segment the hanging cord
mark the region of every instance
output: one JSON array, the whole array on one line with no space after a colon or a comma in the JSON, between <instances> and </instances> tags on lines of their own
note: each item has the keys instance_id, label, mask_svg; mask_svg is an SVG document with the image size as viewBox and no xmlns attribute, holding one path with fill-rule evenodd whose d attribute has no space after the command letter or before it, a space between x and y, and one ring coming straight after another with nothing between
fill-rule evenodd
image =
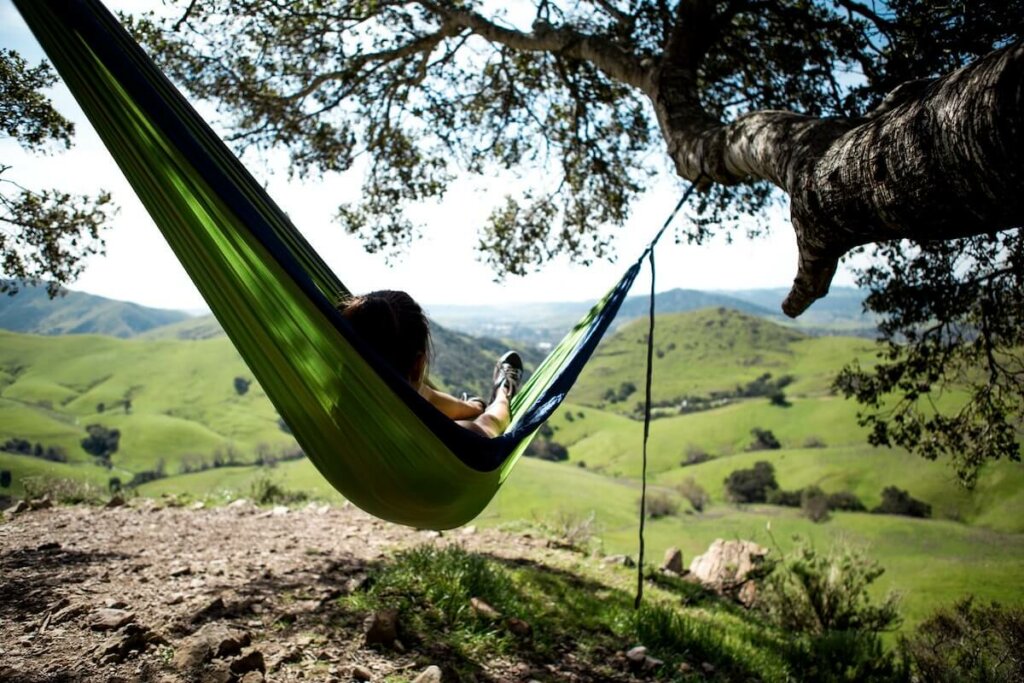
<instances>
[{"instance_id":1,"label":"hanging cord","mask_svg":"<svg viewBox=\"0 0 1024 683\"><path fill-rule=\"evenodd\" d=\"M637 591L633 608L639 609L643 595L643 575L645 544L644 533L646 512L647 468L648 459L647 450L650 429L653 368L653 358L655 319L655 259L654 248L673 220L696 188L697 182L690 185L653 239L648 245L638 261L648 257L651 275L646 368L646 376L642 456L642 481L639 529L639 546L637 568Z\"/></svg>"}]
</instances>

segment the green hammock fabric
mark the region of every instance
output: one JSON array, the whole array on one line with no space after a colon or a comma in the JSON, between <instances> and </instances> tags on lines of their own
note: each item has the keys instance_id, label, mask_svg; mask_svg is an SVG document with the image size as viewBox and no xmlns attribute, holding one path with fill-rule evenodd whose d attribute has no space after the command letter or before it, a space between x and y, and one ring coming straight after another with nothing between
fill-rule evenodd
<instances>
[{"instance_id":1,"label":"green hammock fabric","mask_svg":"<svg viewBox=\"0 0 1024 683\"><path fill-rule=\"evenodd\" d=\"M636 277L639 260L541 364L512 403L513 422L507 435L494 440L480 439L441 416L355 339L332 306L347 291L248 172L100 3L93 0L14 0L25 19L230 338L320 473L350 501L377 517L418 527L441 529L462 525L481 512L507 477L538 426L557 407Z\"/></svg>"}]
</instances>

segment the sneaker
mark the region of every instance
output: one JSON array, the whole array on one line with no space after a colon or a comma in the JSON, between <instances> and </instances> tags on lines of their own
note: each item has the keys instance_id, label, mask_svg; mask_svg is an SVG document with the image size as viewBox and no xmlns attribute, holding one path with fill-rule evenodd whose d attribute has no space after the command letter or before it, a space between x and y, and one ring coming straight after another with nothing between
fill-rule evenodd
<instances>
[{"instance_id":1,"label":"sneaker","mask_svg":"<svg viewBox=\"0 0 1024 683\"><path fill-rule=\"evenodd\" d=\"M518 392L523 376L523 363L519 354L513 351L508 351L498 359L495 366L492 380L492 390L489 403L494 401L500 388L505 387L509 400Z\"/></svg>"}]
</instances>

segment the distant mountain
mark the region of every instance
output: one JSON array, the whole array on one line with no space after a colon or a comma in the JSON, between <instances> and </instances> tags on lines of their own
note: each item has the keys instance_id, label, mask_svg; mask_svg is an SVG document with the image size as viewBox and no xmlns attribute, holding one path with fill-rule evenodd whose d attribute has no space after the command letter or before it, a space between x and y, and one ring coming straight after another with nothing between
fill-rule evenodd
<instances>
[{"instance_id":1,"label":"distant mountain","mask_svg":"<svg viewBox=\"0 0 1024 683\"><path fill-rule=\"evenodd\" d=\"M37 286L19 284L16 295L0 295L0 329L24 333L47 335L80 334L93 334L124 338L132 337L147 330L189 319L189 314L179 311L157 309L69 290L62 290L62 295L53 299L49 298L45 285Z\"/></svg>"},{"instance_id":2,"label":"distant mountain","mask_svg":"<svg viewBox=\"0 0 1024 683\"><path fill-rule=\"evenodd\" d=\"M863 294L857 288L835 288L826 299L818 302L796 322L782 316L780 306L788 290L782 288L718 292L711 292L678 288L656 294L655 308L658 315L689 312L709 308L723 308L784 323L814 333L856 334L873 329L873 322L860 311ZM507 304L499 306L432 305L427 307L432 318L449 327L467 333L513 339L540 344L557 342L592 305L593 301L576 302ZM649 295L635 295L626 298L613 325L614 329L631 320L648 314Z\"/></svg>"}]
</instances>

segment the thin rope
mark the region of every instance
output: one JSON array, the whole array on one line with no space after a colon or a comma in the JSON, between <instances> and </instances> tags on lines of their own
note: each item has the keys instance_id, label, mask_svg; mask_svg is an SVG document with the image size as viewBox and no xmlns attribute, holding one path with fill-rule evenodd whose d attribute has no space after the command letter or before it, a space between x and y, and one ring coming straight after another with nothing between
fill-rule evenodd
<instances>
[{"instance_id":1,"label":"thin rope","mask_svg":"<svg viewBox=\"0 0 1024 683\"><path fill-rule=\"evenodd\" d=\"M643 573L645 546L644 536L646 512L647 469L648 459L647 450L650 430L651 414L653 370L653 357L655 322L655 285L656 273L654 248L673 220L696 188L695 181L681 197L677 204L642 254L638 262L646 256L649 261L651 277L649 307L649 324L647 344L645 396L642 453L642 481L639 529L639 544L637 568L637 591L633 607L639 610L643 595Z\"/></svg>"}]
</instances>

